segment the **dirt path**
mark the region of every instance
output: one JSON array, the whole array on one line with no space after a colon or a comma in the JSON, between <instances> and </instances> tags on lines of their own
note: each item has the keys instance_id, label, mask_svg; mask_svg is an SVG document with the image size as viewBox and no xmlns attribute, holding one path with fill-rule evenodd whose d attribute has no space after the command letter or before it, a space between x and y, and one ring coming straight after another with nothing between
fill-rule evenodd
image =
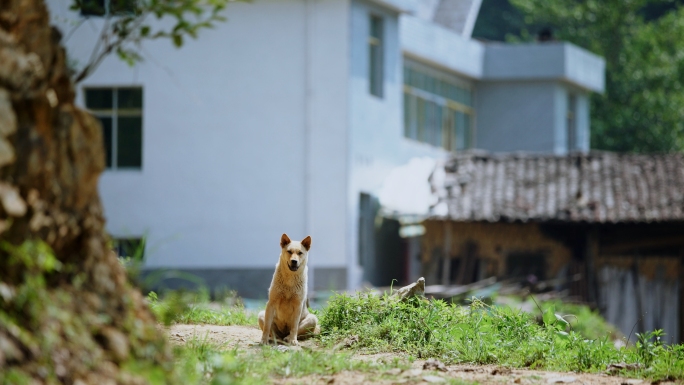
<instances>
[{"instance_id":1,"label":"dirt path","mask_svg":"<svg viewBox=\"0 0 684 385\"><path fill-rule=\"evenodd\" d=\"M243 326L227 326L205 325L171 325L167 330L170 341L175 344L186 344L195 339L203 340L204 339L223 346L227 349L239 348L242 349L247 349L255 347L260 340L261 336L261 332L257 327Z\"/></svg>"},{"instance_id":2,"label":"dirt path","mask_svg":"<svg viewBox=\"0 0 684 385\"><path fill-rule=\"evenodd\" d=\"M446 378L477 382L481 384L519 384L528 385L561 384L631 385L646 385L648 382L603 374L584 374L501 368L496 366L460 365L451 365L441 369L424 369L426 360L415 360L409 370L394 369L383 373L364 373L344 371L330 376L313 375L302 378L274 379L275 384L298 384L302 383L319 384L417 384L444 383ZM239 326L190 325L174 325L166 329L172 343L185 344L195 339L207 339L215 343L222 344L228 349L236 348L247 350L260 348L258 344L262 333L257 327ZM354 358L362 360L386 360L394 358L396 354L385 353L370 355L357 354ZM313 341L303 341L304 346L314 347ZM668 384L662 381L662 385Z\"/></svg>"}]
</instances>

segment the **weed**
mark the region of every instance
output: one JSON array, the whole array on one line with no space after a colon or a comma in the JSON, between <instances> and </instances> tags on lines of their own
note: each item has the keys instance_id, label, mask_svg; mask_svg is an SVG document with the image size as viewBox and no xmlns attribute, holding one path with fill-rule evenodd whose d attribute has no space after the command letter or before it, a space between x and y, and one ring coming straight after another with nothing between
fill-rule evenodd
<instances>
[{"instance_id":1,"label":"weed","mask_svg":"<svg viewBox=\"0 0 684 385\"><path fill-rule=\"evenodd\" d=\"M451 363L495 364L512 367L526 367L552 370L592 372L604 371L612 363L633 363L631 374L654 380L669 378L684 379L684 347L677 345L666 346L661 343L662 331L641 334L635 347L615 348L610 333L592 340L578 333L569 318L558 313L554 305L544 306L541 325L531 315L509 307L494 307L476 299L471 300L470 306L461 306L439 301L424 301L415 298L405 302L394 301L388 296L379 297L364 293L355 296L339 295L332 297L328 305L319 314L323 334L319 338L324 345L333 345L352 335L358 336L357 348L371 352L390 351L407 353L420 358L435 357Z\"/></svg>"}]
</instances>

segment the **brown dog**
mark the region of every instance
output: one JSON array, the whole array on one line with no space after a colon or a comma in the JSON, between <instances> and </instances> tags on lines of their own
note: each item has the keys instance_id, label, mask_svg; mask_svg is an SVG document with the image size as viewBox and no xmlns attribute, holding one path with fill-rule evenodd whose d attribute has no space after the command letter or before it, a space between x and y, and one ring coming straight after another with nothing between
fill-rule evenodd
<instances>
[{"instance_id":1,"label":"brown dog","mask_svg":"<svg viewBox=\"0 0 684 385\"><path fill-rule=\"evenodd\" d=\"M293 345L298 345L297 337L318 333L319 329L317 317L309 312L307 308L307 285L308 277L307 258L311 245L311 237L308 236L300 242L290 240L287 235L283 234L280 241L281 252L269 290L269 297L265 311L261 311L258 316L259 326L263 332L261 343L268 344L273 331L277 342L278 338Z\"/></svg>"}]
</instances>

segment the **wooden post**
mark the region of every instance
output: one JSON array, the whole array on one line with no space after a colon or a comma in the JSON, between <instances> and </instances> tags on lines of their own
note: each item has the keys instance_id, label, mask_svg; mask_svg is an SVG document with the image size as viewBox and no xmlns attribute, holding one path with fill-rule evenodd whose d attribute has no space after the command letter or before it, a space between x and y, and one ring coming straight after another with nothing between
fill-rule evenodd
<instances>
[{"instance_id":1,"label":"wooden post","mask_svg":"<svg viewBox=\"0 0 684 385\"><path fill-rule=\"evenodd\" d=\"M441 285L450 285L451 261L451 236L452 238L451 221L447 219L444 224L444 240L442 258L443 256L442 265L442 270Z\"/></svg>"}]
</instances>

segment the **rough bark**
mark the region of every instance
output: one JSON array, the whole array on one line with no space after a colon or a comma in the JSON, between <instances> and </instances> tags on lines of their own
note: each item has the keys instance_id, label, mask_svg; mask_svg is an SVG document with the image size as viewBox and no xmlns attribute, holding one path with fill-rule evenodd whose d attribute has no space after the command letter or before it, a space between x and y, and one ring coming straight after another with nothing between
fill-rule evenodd
<instances>
[{"instance_id":1,"label":"rough bark","mask_svg":"<svg viewBox=\"0 0 684 385\"><path fill-rule=\"evenodd\" d=\"M97 191L97 180L104 167L104 154L99 121L74 106L74 93L60 40L61 34L49 26L49 16L43 0L1 0L0 5L0 383L136 384L149 382L147 376L153 376L165 383L173 383L171 355L140 293L128 284L125 273L117 259L108 249L102 208Z\"/></svg>"}]
</instances>

